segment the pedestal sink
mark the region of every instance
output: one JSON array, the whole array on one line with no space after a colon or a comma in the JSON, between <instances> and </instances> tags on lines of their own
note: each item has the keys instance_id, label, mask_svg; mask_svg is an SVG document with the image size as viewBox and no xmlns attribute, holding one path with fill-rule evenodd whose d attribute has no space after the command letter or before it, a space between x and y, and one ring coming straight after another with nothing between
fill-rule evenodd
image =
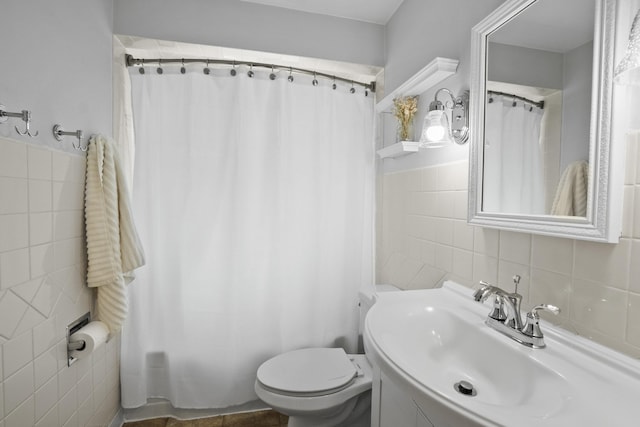
<instances>
[{"instance_id":1,"label":"pedestal sink","mask_svg":"<svg viewBox=\"0 0 640 427\"><path fill-rule=\"evenodd\" d=\"M416 405L433 426L437 427L488 426L621 426L640 425L640 362L632 359L546 323L542 325L547 347L543 349L530 349L484 325L490 306L473 301L471 290L452 282L447 282L439 289L383 294L367 316L364 337L367 354L380 374L391 379Z\"/></svg>"}]
</instances>

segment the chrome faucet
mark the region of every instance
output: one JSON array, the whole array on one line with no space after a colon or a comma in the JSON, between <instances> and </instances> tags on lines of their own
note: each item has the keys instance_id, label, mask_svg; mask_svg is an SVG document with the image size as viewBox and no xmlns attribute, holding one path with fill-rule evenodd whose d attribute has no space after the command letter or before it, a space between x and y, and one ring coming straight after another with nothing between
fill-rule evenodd
<instances>
[{"instance_id":1,"label":"chrome faucet","mask_svg":"<svg viewBox=\"0 0 640 427\"><path fill-rule=\"evenodd\" d=\"M526 315L526 322L523 324L521 313L521 306L522 296L517 291L518 286L521 278L518 274L512 277L516 290L512 293L507 292L500 288L480 280L481 287L474 292L473 297L475 301L482 302L486 301L491 295L495 295L493 307L485 322L489 326L520 343L529 347L536 348L545 348L544 337L539 326L539 318L538 311L545 310L557 315L561 310L554 306L546 304L542 304L535 307Z\"/></svg>"}]
</instances>

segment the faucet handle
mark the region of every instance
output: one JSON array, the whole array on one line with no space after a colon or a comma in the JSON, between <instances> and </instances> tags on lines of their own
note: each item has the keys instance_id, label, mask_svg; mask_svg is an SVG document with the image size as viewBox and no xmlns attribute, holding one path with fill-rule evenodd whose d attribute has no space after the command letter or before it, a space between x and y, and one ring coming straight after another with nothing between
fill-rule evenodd
<instances>
[{"instance_id":1,"label":"faucet handle","mask_svg":"<svg viewBox=\"0 0 640 427\"><path fill-rule=\"evenodd\" d=\"M560 312L560 309L558 307L548 304L541 304L534 307L531 311L527 313L525 325L522 329L523 334L531 337L542 338L543 336L542 332L539 326L539 322L540 318L538 312L538 311L542 310L547 311L557 316Z\"/></svg>"},{"instance_id":2,"label":"faucet handle","mask_svg":"<svg viewBox=\"0 0 640 427\"><path fill-rule=\"evenodd\" d=\"M507 318L504 308L504 301L502 296L496 295L494 300L493 307L492 311L488 316L498 321L505 321Z\"/></svg>"}]
</instances>

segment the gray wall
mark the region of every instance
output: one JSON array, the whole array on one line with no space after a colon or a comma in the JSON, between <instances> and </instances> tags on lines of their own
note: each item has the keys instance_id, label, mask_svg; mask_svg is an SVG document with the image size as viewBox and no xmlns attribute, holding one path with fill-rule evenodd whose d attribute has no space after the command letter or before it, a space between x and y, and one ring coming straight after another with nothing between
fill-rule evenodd
<instances>
[{"instance_id":1,"label":"gray wall","mask_svg":"<svg viewBox=\"0 0 640 427\"><path fill-rule=\"evenodd\" d=\"M589 160L589 144L591 115L593 55L593 42L589 42L564 54L564 78L562 122L562 145L560 170L562 171L572 162L578 160Z\"/></svg>"},{"instance_id":2,"label":"gray wall","mask_svg":"<svg viewBox=\"0 0 640 427\"><path fill-rule=\"evenodd\" d=\"M489 43L488 52L489 57L488 66L488 80L542 88L563 89L563 66L564 54L497 43Z\"/></svg>"},{"instance_id":3,"label":"gray wall","mask_svg":"<svg viewBox=\"0 0 640 427\"><path fill-rule=\"evenodd\" d=\"M115 33L158 39L304 56L380 66L384 65L384 26L345 19L312 14L233 0L114 0L115 14Z\"/></svg>"},{"instance_id":4,"label":"gray wall","mask_svg":"<svg viewBox=\"0 0 640 427\"><path fill-rule=\"evenodd\" d=\"M0 101L10 111L31 110L33 115L33 129L40 132L38 138L20 137L13 129L14 125L22 126L20 119L13 119L0 126L0 136L21 140L72 151L70 139L61 144L53 138L51 131L54 124L58 123L68 130L83 129L86 134L95 133L111 134L111 61L113 5L111 0L62 0L58 1L38 0L4 0L0 17L0 30L2 65L0 69Z\"/></svg>"},{"instance_id":5,"label":"gray wall","mask_svg":"<svg viewBox=\"0 0 640 427\"><path fill-rule=\"evenodd\" d=\"M420 96L418 113L414 120L415 133L419 137L424 117L437 89L447 87L456 94L470 88L470 50L471 28L503 2L502 0L449 0L445 1L431 0L405 0L387 25L385 77L385 90L388 94L438 56L460 60L456 74ZM418 168L453 161L468 159L468 144L461 146L424 150L406 157L384 161L383 170L388 172ZM396 125L391 117L385 117L382 124L387 127ZM394 143L386 138L383 142L385 146ZM385 135L393 135L393 131L384 131Z\"/></svg>"}]
</instances>

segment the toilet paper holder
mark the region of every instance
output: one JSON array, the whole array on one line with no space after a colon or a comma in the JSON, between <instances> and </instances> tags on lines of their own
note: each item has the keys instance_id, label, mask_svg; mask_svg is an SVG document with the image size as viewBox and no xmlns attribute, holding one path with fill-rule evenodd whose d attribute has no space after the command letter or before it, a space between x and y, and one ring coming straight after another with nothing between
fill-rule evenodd
<instances>
[{"instance_id":1,"label":"toilet paper holder","mask_svg":"<svg viewBox=\"0 0 640 427\"><path fill-rule=\"evenodd\" d=\"M87 312L79 318L67 326L66 330L67 336L67 359L69 367L79 359L71 356L71 352L76 350L80 350L84 349L85 345L84 341L79 341L71 342L70 340L72 335L83 327L90 323L90 312Z\"/></svg>"}]
</instances>

